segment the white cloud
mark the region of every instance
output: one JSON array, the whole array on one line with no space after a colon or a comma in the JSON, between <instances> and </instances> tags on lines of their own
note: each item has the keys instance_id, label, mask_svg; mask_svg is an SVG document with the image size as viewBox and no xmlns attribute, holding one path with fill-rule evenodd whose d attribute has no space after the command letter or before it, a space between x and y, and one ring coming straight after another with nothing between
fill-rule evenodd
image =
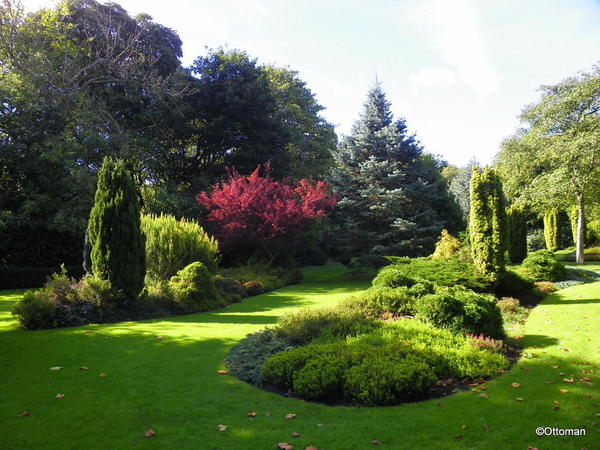
<instances>
[{"instance_id":1,"label":"white cloud","mask_svg":"<svg viewBox=\"0 0 600 450\"><path fill-rule=\"evenodd\" d=\"M419 88L428 88L442 86L447 86L457 82L457 76L456 72L448 68L439 68L423 67L418 70L416 74L410 76L409 79L412 87Z\"/></svg>"},{"instance_id":2,"label":"white cloud","mask_svg":"<svg viewBox=\"0 0 600 450\"><path fill-rule=\"evenodd\" d=\"M410 17L410 21L425 28L427 35L434 43L444 60L454 68L462 80L476 93L483 96L495 92L498 88L498 78L492 66L484 38L475 9L469 0L433 0L420 9L413 11Z\"/></svg>"}]
</instances>

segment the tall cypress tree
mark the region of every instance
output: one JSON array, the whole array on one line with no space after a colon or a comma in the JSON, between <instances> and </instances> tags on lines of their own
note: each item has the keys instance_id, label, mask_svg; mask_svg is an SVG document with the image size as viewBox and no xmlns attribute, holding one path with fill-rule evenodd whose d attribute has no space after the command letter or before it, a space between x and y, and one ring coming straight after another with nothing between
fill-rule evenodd
<instances>
[{"instance_id":1,"label":"tall cypress tree","mask_svg":"<svg viewBox=\"0 0 600 450\"><path fill-rule=\"evenodd\" d=\"M517 206L512 206L507 213L508 234L509 238L508 245L509 258L512 263L521 263L527 255L527 222L523 210Z\"/></svg>"},{"instance_id":2,"label":"tall cypress tree","mask_svg":"<svg viewBox=\"0 0 600 450\"><path fill-rule=\"evenodd\" d=\"M544 234L546 246L549 251L554 252L560 248L560 221L559 212L557 209L553 209L546 212L543 217L544 227Z\"/></svg>"},{"instance_id":3,"label":"tall cypress tree","mask_svg":"<svg viewBox=\"0 0 600 450\"><path fill-rule=\"evenodd\" d=\"M500 180L494 169L487 167L481 172L475 167L471 178L469 230L473 259L478 272L496 279L505 269L504 255L507 249L507 233L505 203Z\"/></svg>"},{"instance_id":4,"label":"tall cypress tree","mask_svg":"<svg viewBox=\"0 0 600 450\"><path fill-rule=\"evenodd\" d=\"M140 208L134 182L122 161L116 164L105 158L99 174L95 202L90 214L87 235L90 247L91 268L94 275L102 279L110 281L112 289L116 296L125 301L137 297L143 288L146 271L145 248L145 239L140 227Z\"/></svg>"},{"instance_id":5,"label":"tall cypress tree","mask_svg":"<svg viewBox=\"0 0 600 450\"><path fill-rule=\"evenodd\" d=\"M339 200L334 215L338 255L343 261L353 257L377 258L384 255L424 255L432 252L438 235L444 227L455 233L460 226L461 220L458 206L448 191L447 184L440 174L441 164L433 157L423 154L422 149L415 136L409 134L404 119L394 120L388 100L377 82L369 92L360 119L355 123L351 134L343 139L335 155L336 166L329 181Z\"/></svg>"}]
</instances>

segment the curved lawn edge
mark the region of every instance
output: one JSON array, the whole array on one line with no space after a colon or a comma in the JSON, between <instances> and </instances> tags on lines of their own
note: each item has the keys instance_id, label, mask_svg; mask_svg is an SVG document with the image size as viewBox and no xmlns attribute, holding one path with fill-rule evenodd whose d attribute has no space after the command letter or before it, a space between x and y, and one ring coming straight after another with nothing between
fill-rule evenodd
<instances>
[{"instance_id":1,"label":"curved lawn edge","mask_svg":"<svg viewBox=\"0 0 600 450\"><path fill-rule=\"evenodd\" d=\"M372 448L373 438L389 448L583 448L593 448L600 435L597 429L599 406L600 341L596 333L600 311L600 282L577 286L554 293L533 310L525 327L524 356L509 372L485 384L485 392L461 392L445 398L385 408L328 407L268 393L233 378L217 374L230 347L247 334L274 322L278 316L295 307L332 304L367 287L365 282L348 283L337 268L308 268L305 281L213 312L164 319L31 332L19 330L10 325L0 328L0 345L3 363L0 367L0 423L4 423L0 446L8 448L64 448L66 441L73 447L104 448L215 448L224 449L273 448L277 442L289 442L299 449L312 444L322 449ZM587 425L587 436L535 436L537 426L576 428ZM157 433L151 440L142 436L148 427ZM229 427L222 433L215 429L220 423ZM26 418L17 415L25 409L31 413ZM49 371L51 366L64 366L60 371ZM58 401L53 396L60 392L66 396ZM284 419L288 413L297 414L293 419ZM0 320L13 320L0 313ZM247 412L257 412L256 417L248 417ZM293 438L291 432L299 432L301 437ZM88 371L78 371L81 366L89 367ZM573 383L562 381L573 376Z\"/></svg>"}]
</instances>

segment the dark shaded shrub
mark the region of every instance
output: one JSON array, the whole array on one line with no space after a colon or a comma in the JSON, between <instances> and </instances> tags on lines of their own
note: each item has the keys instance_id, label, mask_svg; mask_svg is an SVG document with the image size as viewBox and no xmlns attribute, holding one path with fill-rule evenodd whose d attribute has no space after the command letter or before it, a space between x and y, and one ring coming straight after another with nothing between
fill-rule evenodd
<instances>
[{"instance_id":1,"label":"dark shaded shrub","mask_svg":"<svg viewBox=\"0 0 600 450\"><path fill-rule=\"evenodd\" d=\"M227 278L220 275L213 276L215 286L220 296L224 299L226 303L234 303L242 301L247 295L246 289L244 287L240 282L232 278Z\"/></svg>"},{"instance_id":2,"label":"dark shaded shrub","mask_svg":"<svg viewBox=\"0 0 600 450\"><path fill-rule=\"evenodd\" d=\"M515 269L521 276L532 282L539 281L558 281L563 280L566 276L566 269L563 264L557 261L552 253L546 250L539 250L529 254L522 263L522 265Z\"/></svg>"},{"instance_id":3,"label":"dark shaded shrub","mask_svg":"<svg viewBox=\"0 0 600 450\"><path fill-rule=\"evenodd\" d=\"M535 291L535 287L533 283L521 275L517 268L509 267L499 278L497 283L494 288L493 292L498 297L516 297L521 299L528 303L533 303L539 299Z\"/></svg>"},{"instance_id":4,"label":"dark shaded shrub","mask_svg":"<svg viewBox=\"0 0 600 450\"><path fill-rule=\"evenodd\" d=\"M546 247L545 241L544 230L543 229L532 229L527 234L527 252L533 252L547 248Z\"/></svg>"},{"instance_id":5,"label":"dark shaded shrub","mask_svg":"<svg viewBox=\"0 0 600 450\"><path fill-rule=\"evenodd\" d=\"M266 291L263 285L258 281L249 281L242 284L243 287L245 291L248 296L254 296L262 294Z\"/></svg>"},{"instance_id":6,"label":"dark shaded shrub","mask_svg":"<svg viewBox=\"0 0 600 450\"><path fill-rule=\"evenodd\" d=\"M0 268L0 289L10 289L31 288L40 287L44 285L51 274L56 273L62 269L58 267L43 268L37 267L25 267L2 265ZM66 266L69 276L77 278L83 276L84 272L82 265L75 266Z\"/></svg>"},{"instance_id":7,"label":"dark shaded shrub","mask_svg":"<svg viewBox=\"0 0 600 450\"><path fill-rule=\"evenodd\" d=\"M302 279L302 273L296 269L286 269L275 267L270 267L260 264L254 264L234 268L220 269L219 274L225 278L230 278L236 280L242 284L251 281L258 281L264 286L265 293L291 284L298 284Z\"/></svg>"},{"instance_id":8,"label":"dark shaded shrub","mask_svg":"<svg viewBox=\"0 0 600 450\"><path fill-rule=\"evenodd\" d=\"M209 310L224 306L223 300L219 297L210 273L204 264L198 262L194 262L178 272L176 276L172 277L168 284L169 290L171 294L176 308L183 312L196 312Z\"/></svg>"},{"instance_id":9,"label":"dark shaded shrub","mask_svg":"<svg viewBox=\"0 0 600 450\"><path fill-rule=\"evenodd\" d=\"M56 321L55 316L56 312L53 300L47 292L42 291L29 291L25 292L21 300L14 304L12 308L12 314L16 315L21 327L27 329L39 329L52 328L56 327Z\"/></svg>"},{"instance_id":10,"label":"dark shaded shrub","mask_svg":"<svg viewBox=\"0 0 600 450\"><path fill-rule=\"evenodd\" d=\"M461 287L437 289L435 294L428 294L418 300L416 304L417 318L435 326L448 329L454 332L459 332L471 334L483 334L493 338L502 339L504 335L502 316L493 296L484 294L479 294Z\"/></svg>"},{"instance_id":11,"label":"dark shaded shrub","mask_svg":"<svg viewBox=\"0 0 600 450\"><path fill-rule=\"evenodd\" d=\"M289 347L289 343L280 336L271 330L267 329L249 335L232 348L228 354L225 362L231 374L246 382L259 386L262 384L262 367L266 359L273 355L282 351Z\"/></svg>"}]
</instances>

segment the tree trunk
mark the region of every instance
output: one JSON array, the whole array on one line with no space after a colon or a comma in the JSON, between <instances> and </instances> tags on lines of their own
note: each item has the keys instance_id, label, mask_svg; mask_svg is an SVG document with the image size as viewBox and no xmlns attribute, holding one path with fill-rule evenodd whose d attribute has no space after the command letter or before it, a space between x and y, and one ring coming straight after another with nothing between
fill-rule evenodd
<instances>
[{"instance_id":1,"label":"tree trunk","mask_svg":"<svg viewBox=\"0 0 600 450\"><path fill-rule=\"evenodd\" d=\"M576 253L576 264L584 264L584 242L585 238L584 233L584 222L585 218L584 203L583 194L577 197L578 203L578 211L577 230Z\"/></svg>"}]
</instances>

